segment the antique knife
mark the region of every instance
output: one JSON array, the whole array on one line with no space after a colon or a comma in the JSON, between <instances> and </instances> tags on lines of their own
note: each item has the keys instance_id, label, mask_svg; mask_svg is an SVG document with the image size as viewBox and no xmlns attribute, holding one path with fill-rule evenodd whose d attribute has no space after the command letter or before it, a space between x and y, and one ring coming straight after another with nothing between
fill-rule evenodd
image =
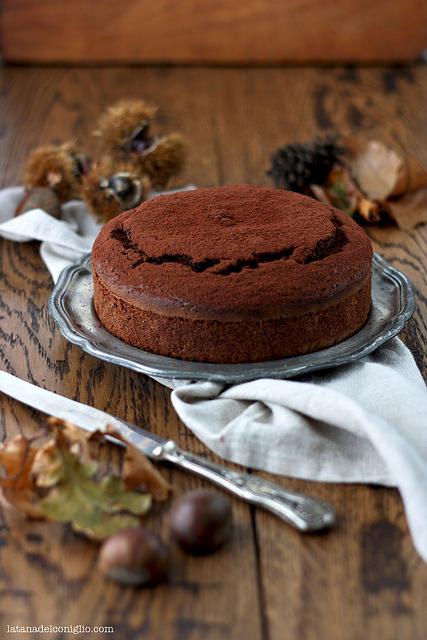
<instances>
[{"instance_id":1,"label":"antique knife","mask_svg":"<svg viewBox=\"0 0 427 640\"><path fill-rule=\"evenodd\" d=\"M126 439L151 459L161 462L168 462L208 480L245 501L269 511L300 531L307 532L329 528L335 524L336 518L333 506L316 498L285 490L279 485L267 481L255 475L238 472L212 462L204 457L195 455L179 448L174 441L164 439L140 427L133 425L94 408L69 399L22 380L4 371L0 371L0 391L13 398L46 414L70 421L82 429L93 431L110 424ZM121 442L109 436L114 443L124 446Z\"/></svg>"}]
</instances>

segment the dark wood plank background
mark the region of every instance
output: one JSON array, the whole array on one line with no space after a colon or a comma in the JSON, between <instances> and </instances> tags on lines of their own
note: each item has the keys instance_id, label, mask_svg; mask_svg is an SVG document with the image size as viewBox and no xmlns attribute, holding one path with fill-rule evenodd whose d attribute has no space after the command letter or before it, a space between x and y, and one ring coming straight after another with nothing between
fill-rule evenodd
<instances>
[{"instance_id":1,"label":"dark wood plank background","mask_svg":"<svg viewBox=\"0 0 427 640\"><path fill-rule=\"evenodd\" d=\"M0 15L0 28L3 54L6 60L17 62L115 63L156 62L192 63L217 62L222 63L336 61L400 61L417 59L427 47L427 3L423 0L339 0L306 1L294 0L183 0L176 2L169 0L127 0L125 4L112 0L102 0L102 4L85 0L58 2L52 0L3 0Z\"/></svg>"},{"instance_id":2,"label":"dark wood plank background","mask_svg":"<svg viewBox=\"0 0 427 640\"><path fill-rule=\"evenodd\" d=\"M5 624L114 625L115 633L95 637L168 639L323 640L425 640L427 625L426 607L427 569L413 549L400 498L395 490L355 485L339 486L276 478L284 485L325 498L335 503L341 518L338 529L326 535L302 536L266 514L233 500L236 527L232 543L210 559L192 559L177 552L171 585L149 590L125 589L103 579L96 570L96 546L59 525L27 522L5 510L0 523L0 624L5 638ZM102 108L119 97L143 96L162 105L162 128L181 130L190 141L191 151L184 180L207 186L242 182L268 184L265 174L270 152L284 142L304 139L333 130L392 141L411 150L427 165L427 67L407 68L239 69L167 68L5 68L0 71L0 185L19 184L21 166L30 148L40 143L75 137L90 147L94 120ZM100 362L65 342L48 316L46 303L52 284L35 245L0 241L0 361L3 369L64 395L88 403L173 438L193 452L205 450L174 415L168 391L147 377ZM401 335L426 373L427 226L406 233L392 227L370 230L376 250L411 277L417 288L417 312ZM2 396L0 400L2 437L34 432L41 416ZM165 470L177 493L201 483L187 474ZM148 517L148 524L167 535L167 517L162 512Z\"/></svg>"}]
</instances>

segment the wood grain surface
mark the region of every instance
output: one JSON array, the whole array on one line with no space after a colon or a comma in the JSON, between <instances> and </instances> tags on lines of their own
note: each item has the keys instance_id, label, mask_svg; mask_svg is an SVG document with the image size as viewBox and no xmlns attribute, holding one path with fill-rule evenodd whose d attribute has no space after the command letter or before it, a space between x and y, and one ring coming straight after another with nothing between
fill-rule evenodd
<instances>
[{"instance_id":1,"label":"wood grain surface","mask_svg":"<svg viewBox=\"0 0 427 640\"><path fill-rule=\"evenodd\" d=\"M102 578L96 570L96 546L59 525L28 522L7 510L2 511L0 526L0 637L7 638L6 625L113 625L115 634L103 632L92 637L162 640L377 640L425 640L427 632L427 569L414 550L398 492L377 487L312 483L276 477L282 485L328 499L336 505L340 518L338 528L325 535L302 536L270 516L233 500L235 531L231 544L210 558L190 558L176 551L171 584L144 590L125 589ZM264 69L142 68L0 68L0 186L19 183L21 166L29 150L37 144L74 137L90 148L94 119L104 106L120 97L143 96L161 104L164 130L180 129L190 141L191 153L183 180L209 186L240 182L269 184L265 174L271 153L278 145L334 130L383 139L407 147L427 165L427 67L408 68ZM49 316L46 304L52 285L35 243L15 244L0 240L0 366L13 374L69 397L90 404L172 438L194 452L207 452L175 416L166 390L148 377L98 361L64 341ZM427 300L427 225L406 233L390 226L369 231L377 251L410 276L417 287L417 311L402 335L426 376ZM31 435L43 420L38 413L0 396L0 425L2 439L19 432ZM164 468L177 493L203 484L189 475ZM167 537L167 509L148 516L147 524ZM27 635L22 637L71 638L61 633L43 636Z\"/></svg>"},{"instance_id":2,"label":"wood grain surface","mask_svg":"<svg viewBox=\"0 0 427 640\"><path fill-rule=\"evenodd\" d=\"M427 3L423 0L324 0L214 0L155 0L128 0L124 3L116 0L59 2L55 0L3 0L0 15L3 55L8 61L85 63L102 62L160 62L187 63L191 62L244 63L327 61L391 61L416 60L427 47Z\"/></svg>"}]
</instances>

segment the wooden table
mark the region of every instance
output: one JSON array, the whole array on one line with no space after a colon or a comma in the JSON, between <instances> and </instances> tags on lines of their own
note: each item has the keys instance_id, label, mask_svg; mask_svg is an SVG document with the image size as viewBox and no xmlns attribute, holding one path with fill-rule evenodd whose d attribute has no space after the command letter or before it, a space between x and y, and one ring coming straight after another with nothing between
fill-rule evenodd
<instances>
[{"instance_id":1,"label":"wooden table","mask_svg":"<svg viewBox=\"0 0 427 640\"><path fill-rule=\"evenodd\" d=\"M199 560L177 553L171 585L145 590L123 588L102 578L95 568L97 547L61 525L27 522L4 510L1 527L0 608L3 634L5 625L113 625L115 633L95 637L168 639L317 640L425 640L427 633L427 569L414 550L398 492L377 487L328 485L276 478L283 485L327 499L336 505L340 518L338 529L325 535L302 536L269 515L234 500L235 533L232 542L216 555ZM0 71L0 173L2 186L19 183L21 166L30 148L41 143L76 137L90 148L94 120L102 108L120 97L143 96L162 104L162 124L167 130L180 129L190 141L191 151L184 179L204 186L243 182L268 184L269 153L282 143L306 139L333 129L401 143L427 164L427 67L407 68L238 68L5 68ZM204 448L178 420L170 404L169 391L145 376L98 361L64 341L47 312L47 300L53 283L40 258L37 243L19 244L1 241L0 346L1 367L29 381L153 429L193 451L206 453ZM401 336L426 374L427 360L423 348L427 335L427 225L410 232L390 227L369 230L376 249L411 278L417 287L417 311ZM2 438L20 431L30 435L40 423L40 415L0 396ZM169 470L167 474L178 493L202 484L189 475ZM167 536L167 517L160 513L148 519L149 525Z\"/></svg>"}]
</instances>

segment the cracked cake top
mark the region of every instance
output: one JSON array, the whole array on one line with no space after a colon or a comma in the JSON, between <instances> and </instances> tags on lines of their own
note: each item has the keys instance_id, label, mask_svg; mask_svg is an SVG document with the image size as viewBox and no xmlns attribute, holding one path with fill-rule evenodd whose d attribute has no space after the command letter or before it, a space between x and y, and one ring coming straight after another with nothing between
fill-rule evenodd
<instances>
[{"instance_id":1,"label":"cracked cake top","mask_svg":"<svg viewBox=\"0 0 427 640\"><path fill-rule=\"evenodd\" d=\"M364 231L345 214L314 199L292 192L246 185L193 190L160 196L118 216L105 225L95 242L93 250L93 263L98 279L117 296L145 309L168 315L205 319L260 319L302 314L336 300L361 286L371 269L372 247Z\"/></svg>"}]
</instances>

